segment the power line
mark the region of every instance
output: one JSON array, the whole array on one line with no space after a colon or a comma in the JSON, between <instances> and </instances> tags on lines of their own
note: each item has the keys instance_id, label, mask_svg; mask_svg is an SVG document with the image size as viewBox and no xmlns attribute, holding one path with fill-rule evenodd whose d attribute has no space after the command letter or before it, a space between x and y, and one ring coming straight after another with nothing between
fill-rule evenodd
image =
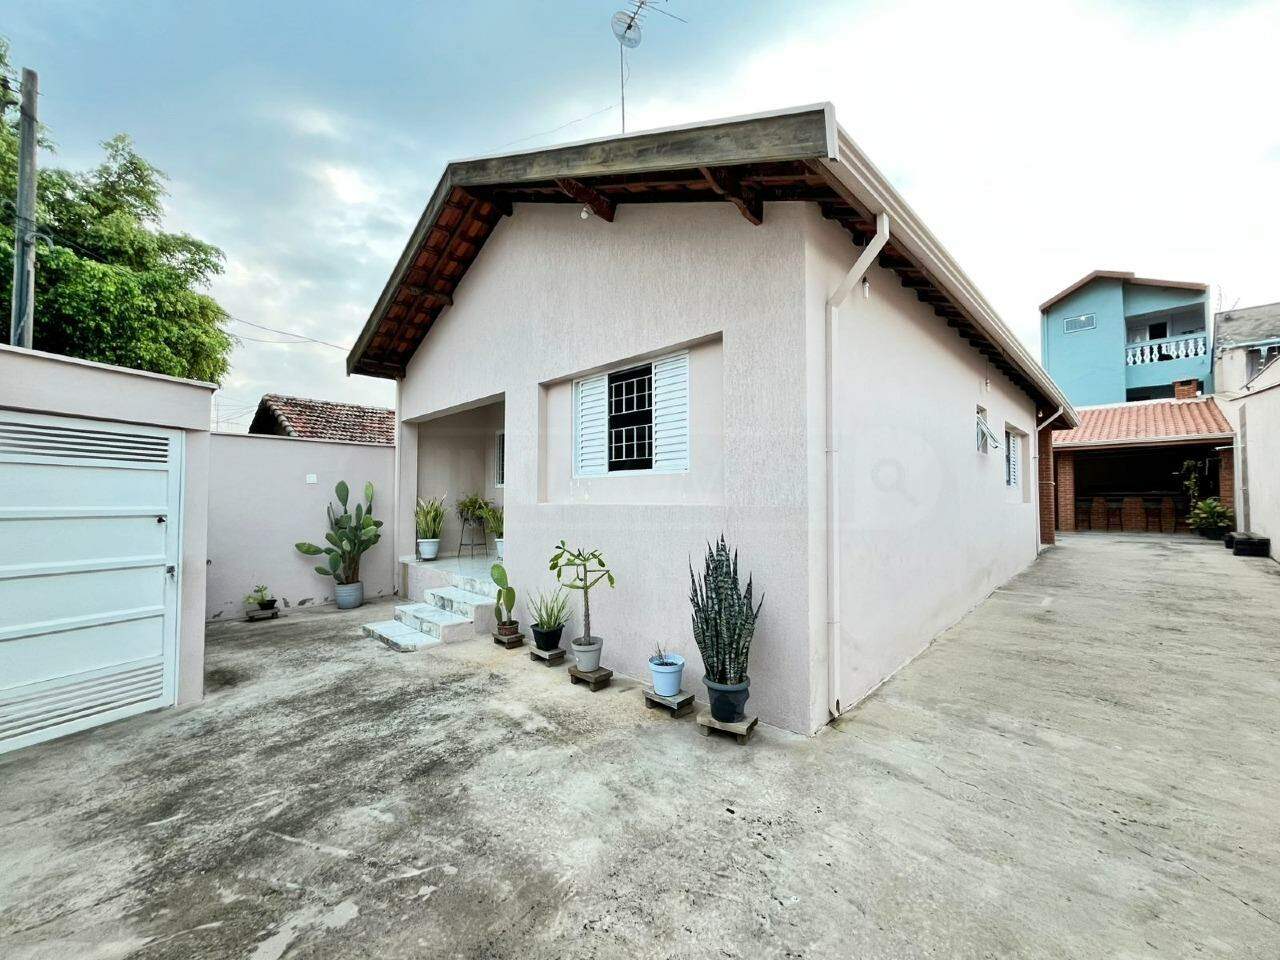
<instances>
[{"instance_id":1,"label":"power line","mask_svg":"<svg viewBox=\"0 0 1280 960\"><path fill-rule=\"evenodd\" d=\"M562 124L556 127L497 145L495 149L499 149L505 147L535 139L555 133L566 128L611 111L617 109L617 105L611 105Z\"/></svg>"},{"instance_id":2,"label":"power line","mask_svg":"<svg viewBox=\"0 0 1280 960\"><path fill-rule=\"evenodd\" d=\"M297 338L306 341L330 347L349 353L350 347L340 345L287 330L272 327L235 317L228 314L229 319L263 330ZM259 341L263 342L282 342L280 341Z\"/></svg>"}]
</instances>

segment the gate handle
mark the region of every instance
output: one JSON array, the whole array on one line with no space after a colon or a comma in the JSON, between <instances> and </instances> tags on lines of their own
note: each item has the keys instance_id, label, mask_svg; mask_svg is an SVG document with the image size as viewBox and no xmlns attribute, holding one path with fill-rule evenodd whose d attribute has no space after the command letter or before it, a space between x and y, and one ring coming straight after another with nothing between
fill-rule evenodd
<instances>
[{"instance_id":1,"label":"gate handle","mask_svg":"<svg viewBox=\"0 0 1280 960\"><path fill-rule=\"evenodd\" d=\"M176 565L167 565L166 568L166 574L171 577L175 577L176 571Z\"/></svg>"},{"instance_id":2,"label":"gate handle","mask_svg":"<svg viewBox=\"0 0 1280 960\"><path fill-rule=\"evenodd\" d=\"M156 518L156 522L159 524L163 524L167 522L167 518L166 515L158 515Z\"/></svg>"}]
</instances>

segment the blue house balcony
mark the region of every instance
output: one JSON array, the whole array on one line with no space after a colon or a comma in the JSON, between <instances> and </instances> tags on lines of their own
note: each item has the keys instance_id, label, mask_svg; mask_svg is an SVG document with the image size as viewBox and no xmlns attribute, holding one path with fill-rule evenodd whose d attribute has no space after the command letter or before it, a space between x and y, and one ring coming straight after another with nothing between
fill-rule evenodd
<instances>
[{"instance_id":1,"label":"blue house balcony","mask_svg":"<svg viewBox=\"0 0 1280 960\"><path fill-rule=\"evenodd\" d=\"M1128 344L1125 348L1125 381L1127 390L1158 387L1179 381L1195 379L1207 384L1210 380L1212 357L1206 332L1192 333Z\"/></svg>"}]
</instances>

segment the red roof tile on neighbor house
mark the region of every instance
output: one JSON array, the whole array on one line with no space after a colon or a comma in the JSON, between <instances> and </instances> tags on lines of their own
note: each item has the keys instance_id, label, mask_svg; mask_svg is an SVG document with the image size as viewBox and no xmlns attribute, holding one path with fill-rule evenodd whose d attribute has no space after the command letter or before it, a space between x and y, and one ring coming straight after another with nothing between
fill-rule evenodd
<instances>
[{"instance_id":1,"label":"red roof tile on neighbor house","mask_svg":"<svg viewBox=\"0 0 1280 960\"><path fill-rule=\"evenodd\" d=\"M1202 439L1230 438L1233 430L1212 396L1185 400L1142 401L1092 408L1077 408L1081 425L1071 430L1053 431L1053 443L1055 447L1094 445L1118 445Z\"/></svg>"},{"instance_id":2,"label":"red roof tile on neighbor house","mask_svg":"<svg viewBox=\"0 0 1280 960\"><path fill-rule=\"evenodd\" d=\"M262 396L248 433L281 435L305 439L330 440L374 444L395 445L395 413L389 409L272 394Z\"/></svg>"}]
</instances>

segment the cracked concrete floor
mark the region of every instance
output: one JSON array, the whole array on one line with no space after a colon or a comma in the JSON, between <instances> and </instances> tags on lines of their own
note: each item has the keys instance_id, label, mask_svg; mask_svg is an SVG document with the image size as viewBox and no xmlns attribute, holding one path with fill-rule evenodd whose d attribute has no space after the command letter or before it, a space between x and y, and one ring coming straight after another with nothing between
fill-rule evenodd
<instances>
[{"instance_id":1,"label":"cracked concrete floor","mask_svg":"<svg viewBox=\"0 0 1280 960\"><path fill-rule=\"evenodd\" d=\"M476 641L425 654L394 654L356 634L376 610L299 614L274 623L211 627L205 704L148 716L17 753L0 761L0 956L19 958L402 958L1265 957L1280 956L1280 635L1280 565L1236 557L1202 540L1075 535L983 604L858 710L811 740L763 727L746 749L645 710L631 681L593 695L517 652Z\"/></svg>"}]
</instances>

